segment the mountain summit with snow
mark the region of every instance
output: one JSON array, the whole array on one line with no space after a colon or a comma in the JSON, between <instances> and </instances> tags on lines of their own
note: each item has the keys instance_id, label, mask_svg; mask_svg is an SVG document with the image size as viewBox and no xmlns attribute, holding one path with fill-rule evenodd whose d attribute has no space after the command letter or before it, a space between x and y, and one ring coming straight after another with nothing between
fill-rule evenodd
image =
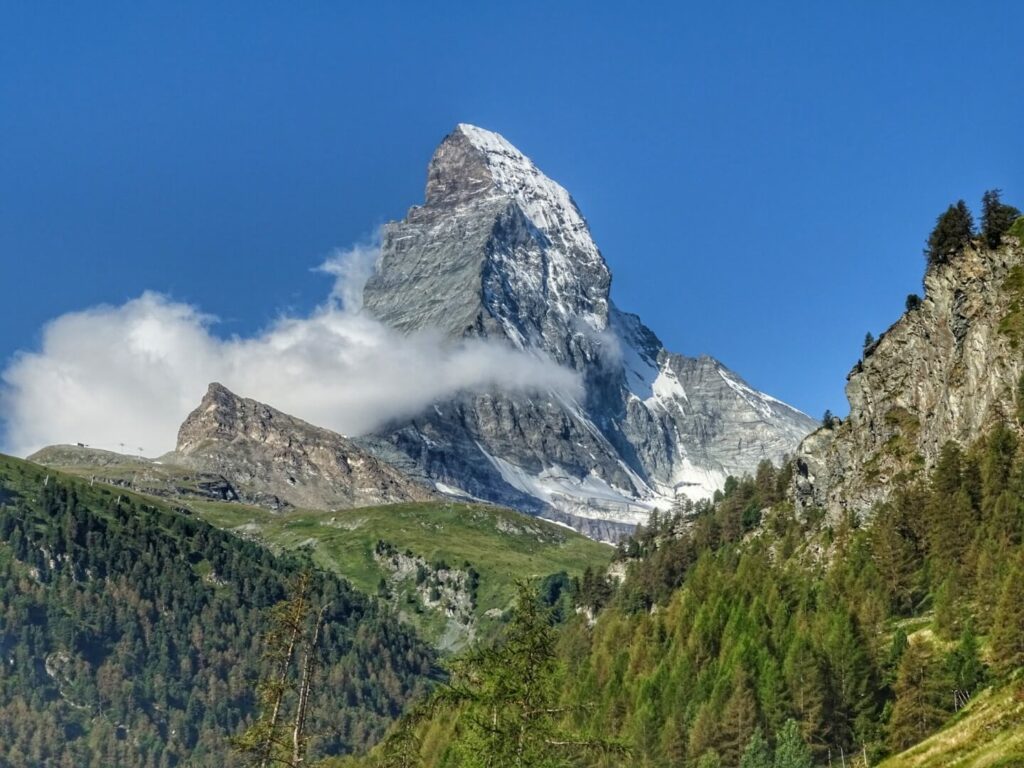
<instances>
[{"instance_id":1,"label":"mountain summit with snow","mask_svg":"<svg viewBox=\"0 0 1024 768\"><path fill-rule=\"evenodd\" d=\"M586 388L579 400L555 393L532 397L499 393L465 394L362 440L380 456L434 483L441 490L509 504L567 523L599 538L612 538L680 497L705 498L722 486L728 475L752 472L763 458L779 462L816 424L809 416L751 387L712 357L691 358L669 352L637 316L618 311L610 299L611 274L576 203L565 189L542 173L534 163L499 134L461 123L439 146L429 164L425 202L385 228L378 267L364 288L363 309L403 333L434 327L456 338L485 336L547 357L578 372Z\"/></svg>"}]
</instances>

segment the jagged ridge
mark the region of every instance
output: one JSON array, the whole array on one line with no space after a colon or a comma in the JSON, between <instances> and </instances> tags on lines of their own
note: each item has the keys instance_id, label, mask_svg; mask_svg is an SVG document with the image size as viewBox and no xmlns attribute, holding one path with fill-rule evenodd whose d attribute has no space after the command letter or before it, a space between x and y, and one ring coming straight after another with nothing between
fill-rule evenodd
<instances>
[{"instance_id":1,"label":"jagged ridge","mask_svg":"<svg viewBox=\"0 0 1024 768\"><path fill-rule=\"evenodd\" d=\"M430 161L424 205L412 208L405 219L385 227L380 263L364 290L364 308L399 331L437 327L454 337L483 336L542 353L580 373L587 392L582 402L551 394L520 398L498 394L464 395L361 441L369 448L444 487L537 511L603 538L643 520L654 506L668 506L677 494L704 498L721 486L727 475L753 471L760 459L780 460L815 424L808 416L747 386L740 377L709 357L693 359L669 353L639 318L616 310L610 298L611 275L572 196L500 135L462 123L441 144Z\"/></svg>"}]
</instances>

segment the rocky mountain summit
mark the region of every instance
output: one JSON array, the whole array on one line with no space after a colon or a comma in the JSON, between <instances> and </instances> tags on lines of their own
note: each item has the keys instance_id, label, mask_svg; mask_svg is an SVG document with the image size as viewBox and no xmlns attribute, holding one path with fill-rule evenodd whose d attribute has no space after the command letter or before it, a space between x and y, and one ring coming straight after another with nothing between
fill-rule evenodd
<instances>
[{"instance_id":1,"label":"rocky mountain summit","mask_svg":"<svg viewBox=\"0 0 1024 768\"><path fill-rule=\"evenodd\" d=\"M213 382L197 408L186 418L179 430L176 450L154 459L122 454L80 446L49 446L29 457L29 461L154 496L239 501L275 510L291 508L329 510L438 499L440 495L430 487L409 478L340 435L315 426L251 399L240 397L219 384Z\"/></svg>"},{"instance_id":2,"label":"rocky mountain summit","mask_svg":"<svg viewBox=\"0 0 1024 768\"><path fill-rule=\"evenodd\" d=\"M929 266L924 279L925 295L919 306L908 310L867 351L848 376L846 391L850 406L849 418L833 429L820 429L805 439L798 450L794 497L799 507L823 507L835 517L849 510L861 516L870 514L873 505L887 498L897 480L935 465L943 445L950 439L965 447L996 423L1016 423L1019 403L1018 385L1024 372L1024 250L1016 236L1007 236L999 248L989 250L974 244L946 262Z\"/></svg>"},{"instance_id":3,"label":"rocky mountain summit","mask_svg":"<svg viewBox=\"0 0 1024 768\"><path fill-rule=\"evenodd\" d=\"M580 373L586 392L579 400L552 392L529 397L497 393L465 394L359 441L370 451L441 488L523 508L566 523L599 538L610 538L646 518L653 508L670 506L676 497L705 498L722 486L727 475L752 472L763 458L778 461L815 427L812 418L754 389L718 361L671 354L637 316L618 311L610 299L611 274L572 196L500 135L461 124L439 146L429 164L424 204L385 228L379 266L364 288L363 309L387 324L403 332L439 327L454 339L479 336L545 356Z\"/></svg>"},{"instance_id":4,"label":"rocky mountain summit","mask_svg":"<svg viewBox=\"0 0 1024 768\"><path fill-rule=\"evenodd\" d=\"M221 385L213 382L199 405L186 419L179 429L176 451L162 458L164 462L227 477L243 501L273 508L289 506L313 509L339 509L436 498L437 494L366 452L342 436L315 426L251 399L239 397Z\"/></svg>"}]
</instances>

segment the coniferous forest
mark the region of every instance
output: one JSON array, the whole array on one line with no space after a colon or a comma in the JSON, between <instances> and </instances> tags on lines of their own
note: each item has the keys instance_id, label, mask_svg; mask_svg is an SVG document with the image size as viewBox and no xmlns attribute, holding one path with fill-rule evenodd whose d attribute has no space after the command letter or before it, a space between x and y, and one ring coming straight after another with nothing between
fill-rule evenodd
<instances>
[{"instance_id":1,"label":"coniferous forest","mask_svg":"<svg viewBox=\"0 0 1024 768\"><path fill-rule=\"evenodd\" d=\"M988 686L1017 686L1015 697L1024 696L1024 682L1013 675L1024 663L1024 546L1024 445L1002 424L966 452L947 444L938 467L926 478L905 482L891 502L877 507L869 526L855 519L799 519L781 493L792 470L763 464L754 478L731 480L716 502L655 518L619 547L617 557L629 573L621 583L591 572L573 584L577 615L551 634L551 649L532 668L546 671L530 691L543 702L518 713L517 728L488 728L487 712L514 712L523 694L510 695L497 707L494 692L523 678L512 664L493 664L475 677L474 696L441 696L395 733L380 752L379 765L567 766L632 764L646 766L741 766L745 768L875 763L930 736ZM466 750L466 745L480 744L481 732L505 745L522 742L524 751L546 748L544 761L526 763L489 757L499 750ZM411 733L415 735L415 756L407 756ZM521 627L508 640L521 643Z\"/></svg>"},{"instance_id":2,"label":"coniferous forest","mask_svg":"<svg viewBox=\"0 0 1024 768\"><path fill-rule=\"evenodd\" d=\"M310 757L361 750L372 744L409 701L423 696L435 669L434 653L407 628L336 576L308 571L308 564L295 557L276 557L265 548L216 529L181 512L112 488L73 480L28 463L4 458L0 464L0 727L0 764L3 768L146 766L225 766L245 764L229 741L255 718L258 682L271 672L265 646L271 608L286 598L300 574L309 573L311 599L327 607L312 689L308 750Z\"/></svg>"}]
</instances>

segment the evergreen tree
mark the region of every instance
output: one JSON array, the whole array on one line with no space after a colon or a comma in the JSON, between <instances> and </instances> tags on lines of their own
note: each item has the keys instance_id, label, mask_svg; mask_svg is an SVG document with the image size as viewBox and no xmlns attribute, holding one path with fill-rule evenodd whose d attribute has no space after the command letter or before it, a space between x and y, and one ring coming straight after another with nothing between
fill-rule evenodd
<instances>
[{"instance_id":1,"label":"evergreen tree","mask_svg":"<svg viewBox=\"0 0 1024 768\"><path fill-rule=\"evenodd\" d=\"M918 560L917 548L902 505L895 501L877 506L869 533L872 559L880 577L891 609L899 615L908 613L914 602L914 590Z\"/></svg>"},{"instance_id":2,"label":"evergreen tree","mask_svg":"<svg viewBox=\"0 0 1024 768\"><path fill-rule=\"evenodd\" d=\"M806 630L801 632L790 645L783 666L787 687L790 692L793 711L799 720L804 736L809 738L815 735L819 736L825 732L825 706L826 688L821 661L806 635Z\"/></svg>"},{"instance_id":3,"label":"evergreen tree","mask_svg":"<svg viewBox=\"0 0 1024 768\"><path fill-rule=\"evenodd\" d=\"M982 235L989 248L996 248L1000 245L1002 236L1007 232L1021 213L1017 208L1001 202L1001 190L993 189L985 192L982 201L983 206L982 221Z\"/></svg>"},{"instance_id":4,"label":"evergreen tree","mask_svg":"<svg viewBox=\"0 0 1024 768\"><path fill-rule=\"evenodd\" d=\"M941 705L944 698L941 682L936 676L922 642L913 642L906 648L901 661L895 689L895 699L889 724L889 743L892 748L899 751L907 748L921 740L944 721L946 714Z\"/></svg>"},{"instance_id":5,"label":"evergreen tree","mask_svg":"<svg viewBox=\"0 0 1024 768\"><path fill-rule=\"evenodd\" d=\"M906 297L905 306L906 311L910 312L920 308L922 301L919 295L911 293Z\"/></svg>"},{"instance_id":6,"label":"evergreen tree","mask_svg":"<svg viewBox=\"0 0 1024 768\"><path fill-rule=\"evenodd\" d=\"M726 704L721 720L720 756L726 765L736 765L757 726L758 717L756 700L750 685L749 677L741 668L734 676L732 693Z\"/></svg>"},{"instance_id":7,"label":"evergreen tree","mask_svg":"<svg viewBox=\"0 0 1024 768\"><path fill-rule=\"evenodd\" d=\"M1018 446L1017 438L1005 424L999 422L986 437L981 465L982 497L982 510L986 513L990 512L996 500L1007 488L1009 484Z\"/></svg>"},{"instance_id":8,"label":"evergreen tree","mask_svg":"<svg viewBox=\"0 0 1024 768\"><path fill-rule=\"evenodd\" d=\"M554 687L557 665L555 632L550 622L550 611L542 606L535 590L520 583L518 597L505 633L495 646L474 651L453 665L452 683L439 694L434 706L458 712L460 722L466 726L453 745L461 766L553 768L570 765L574 756L581 752L621 752L619 745L601 740L589 740L563 730L560 721L572 710L558 706L559 691Z\"/></svg>"},{"instance_id":9,"label":"evergreen tree","mask_svg":"<svg viewBox=\"0 0 1024 768\"><path fill-rule=\"evenodd\" d=\"M936 225L928 239L926 254L929 264L939 264L947 262L950 258L963 250L970 242L974 233L974 224L972 215L963 200L959 200L955 205L951 205L937 220Z\"/></svg>"},{"instance_id":10,"label":"evergreen tree","mask_svg":"<svg viewBox=\"0 0 1024 768\"><path fill-rule=\"evenodd\" d=\"M866 352L870 349L875 342L875 339L872 333L867 332L864 339L863 344L863 350Z\"/></svg>"},{"instance_id":11,"label":"evergreen tree","mask_svg":"<svg viewBox=\"0 0 1024 768\"><path fill-rule=\"evenodd\" d=\"M774 768L812 768L813 762L811 751L803 739L799 725L793 720L787 720L781 732L777 737L777 744L773 764Z\"/></svg>"},{"instance_id":12,"label":"evergreen tree","mask_svg":"<svg viewBox=\"0 0 1024 768\"><path fill-rule=\"evenodd\" d=\"M1018 423L1024 425L1024 374L1022 374L1017 383L1015 391L1016 416Z\"/></svg>"},{"instance_id":13,"label":"evergreen tree","mask_svg":"<svg viewBox=\"0 0 1024 768\"><path fill-rule=\"evenodd\" d=\"M905 630L901 627L897 627L892 639L889 652L886 660L884 668L886 679L886 683L889 687L893 687L896 681L899 668L904 654L909 644L908 637Z\"/></svg>"},{"instance_id":14,"label":"evergreen tree","mask_svg":"<svg viewBox=\"0 0 1024 768\"><path fill-rule=\"evenodd\" d=\"M992 658L996 669L1005 674L1024 665L1024 600L1021 596L1024 582L1024 548L1017 554L1017 562L1004 581L994 617L991 635Z\"/></svg>"},{"instance_id":15,"label":"evergreen tree","mask_svg":"<svg viewBox=\"0 0 1024 768\"><path fill-rule=\"evenodd\" d=\"M946 666L951 679L957 690L968 696L974 693L983 680L985 675L984 666L980 659L979 642L969 622L962 632L957 646L947 655Z\"/></svg>"},{"instance_id":16,"label":"evergreen tree","mask_svg":"<svg viewBox=\"0 0 1024 768\"><path fill-rule=\"evenodd\" d=\"M739 768L772 768L772 757L769 745L760 728L758 727L754 731L748 742L739 762Z\"/></svg>"}]
</instances>

